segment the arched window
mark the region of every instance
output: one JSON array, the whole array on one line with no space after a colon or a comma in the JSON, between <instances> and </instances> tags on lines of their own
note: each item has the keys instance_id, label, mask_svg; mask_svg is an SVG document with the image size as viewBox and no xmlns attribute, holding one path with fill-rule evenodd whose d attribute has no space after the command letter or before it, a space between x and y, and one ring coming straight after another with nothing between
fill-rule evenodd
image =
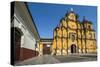
<instances>
[{"instance_id":1,"label":"arched window","mask_svg":"<svg viewBox=\"0 0 100 67\"><path fill-rule=\"evenodd\" d=\"M70 39L73 41L75 41L75 33L70 33Z\"/></svg>"},{"instance_id":2,"label":"arched window","mask_svg":"<svg viewBox=\"0 0 100 67\"><path fill-rule=\"evenodd\" d=\"M94 34L94 40L95 38L95 32Z\"/></svg>"},{"instance_id":3,"label":"arched window","mask_svg":"<svg viewBox=\"0 0 100 67\"><path fill-rule=\"evenodd\" d=\"M88 25L88 28L91 29L91 27L92 26Z\"/></svg>"},{"instance_id":4,"label":"arched window","mask_svg":"<svg viewBox=\"0 0 100 67\"><path fill-rule=\"evenodd\" d=\"M75 39L75 35L72 35L72 38L71 38L73 42Z\"/></svg>"},{"instance_id":5,"label":"arched window","mask_svg":"<svg viewBox=\"0 0 100 67\"><path fill-rule=\"evenodd\" d=\"M92 38L92 33L89 33L90 37L91 40Z\"/></svg>"}]
</instances>

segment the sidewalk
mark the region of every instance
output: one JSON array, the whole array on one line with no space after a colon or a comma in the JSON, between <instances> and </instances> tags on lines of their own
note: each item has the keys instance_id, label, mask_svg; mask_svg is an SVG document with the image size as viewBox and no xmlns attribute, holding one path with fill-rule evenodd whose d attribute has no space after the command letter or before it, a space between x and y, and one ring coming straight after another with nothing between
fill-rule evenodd
<instances>
[{"instance_id":1,"label":"sidewalk","mask_svg":"<svg viewBox=\"0 0 100 67\"><path fill-rule=\"evenodd\" d=\"M59 61L50 55L43 55L45 56L40 56L28 59L23 61L16 64L15 63L16 66L23 65L30 65L43 64L50 64L59 63L61 61Z\"/></svg>"}]
</instances>

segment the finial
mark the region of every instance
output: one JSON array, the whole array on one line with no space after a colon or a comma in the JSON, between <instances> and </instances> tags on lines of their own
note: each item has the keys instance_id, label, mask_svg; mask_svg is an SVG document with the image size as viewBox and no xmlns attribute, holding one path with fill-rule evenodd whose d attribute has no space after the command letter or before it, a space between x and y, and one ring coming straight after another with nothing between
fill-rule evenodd
<instances>
[{"instance_id":1,"label":"finial","mask_svg":"<svg viewBox=\"0 0 100 67\"><path fill-rule=\"evenodd\" d=\"M71 8L71 11L73 11L73 8Z\"/></svg>"}]
</instances>

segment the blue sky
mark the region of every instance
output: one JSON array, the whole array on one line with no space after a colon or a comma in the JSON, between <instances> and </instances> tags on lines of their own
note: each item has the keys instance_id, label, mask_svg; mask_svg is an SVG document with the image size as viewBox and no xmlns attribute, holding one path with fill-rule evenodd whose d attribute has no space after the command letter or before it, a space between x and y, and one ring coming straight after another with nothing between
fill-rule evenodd
<instances>
[{"instance_id":1,"label":"blue sky","mask_svg":"<svg viewBox=\"0 0 100 67\"><path fill-rule=\"evenodd\" d=\"M83 16L85 16L87 20L92 21L93 25L93 28L97 31L96 27L97 25L97 13L96 15L97 11L97 7L95 6L86 6L74 5L60 4L55 4L41 3L30 3L32 2L28 3L28 6L30 11L32 15L32 17L36 25L38 31L41 38L53 38L53 29L55 29L55 28L59 23L61 18L64 17L68 10L69 12L72 7L74 11L74 12L79 15L79 20L81 21L83 20Z\"/></svg>"}]
</instances>

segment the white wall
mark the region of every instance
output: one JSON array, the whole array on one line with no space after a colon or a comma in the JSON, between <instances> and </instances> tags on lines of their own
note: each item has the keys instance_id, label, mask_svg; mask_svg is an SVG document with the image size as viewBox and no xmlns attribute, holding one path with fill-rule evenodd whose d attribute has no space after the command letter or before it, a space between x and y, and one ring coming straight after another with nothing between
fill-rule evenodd
<instances>
[{"instance_id":1,"label":"white wall","mask_svg":"<svg viewBox=\"0 0 100 67\"><path fill-rule=\"evenodd\" d=\"M36 39L35 41L34 37L32 37L29 33L27 29L26 32L24 34L24 45L23 43L22 47L30 49L35 50Z\"/></svg>"},{"instance_id":2,"label":"white wall","mask_svg":"<svg viewBox=\"0 0 100 67\"><path fill-rule=\"evenodd\" d=\"M26 21L24 21L20 18L16 16L18 15L14 14L14 19L11 25L12 27L16 27L20 28L23 33L23 35L21 37L21 47L27 48L28 49L35 50L35 47L36 41L34 37L34 36L31 35L29 31L25 26L25 25L21 23Z\"/></svg>"}]
</instances>

